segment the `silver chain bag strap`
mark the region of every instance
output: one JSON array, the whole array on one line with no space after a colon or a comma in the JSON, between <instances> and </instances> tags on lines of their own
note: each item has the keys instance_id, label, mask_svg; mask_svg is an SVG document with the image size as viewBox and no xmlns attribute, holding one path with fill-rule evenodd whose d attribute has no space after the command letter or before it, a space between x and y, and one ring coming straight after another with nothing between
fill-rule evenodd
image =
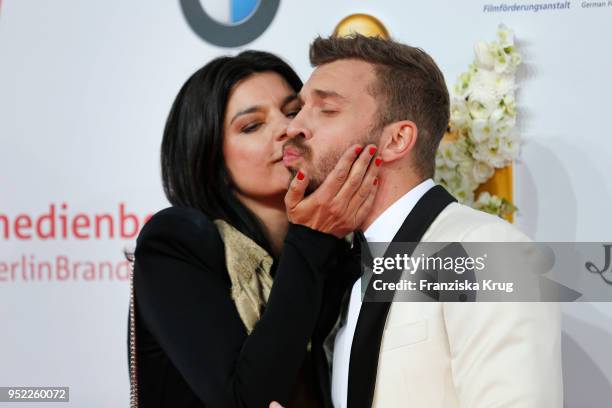
<instances>
[{"instance_id":1,"label":"silver chain bag strap","mask_svg":"<svg viewBox=\"0 0 612 408\"><path fill-rule=\"evenodd\" d=\"M129 314L129 345L130 357L129 361L130 383L130 408L138 408L138 386L137 379L136 356L136 342L135 319L135 307L134 284L134 266L135 260L133 255L128 258L130 265L130 291Z\"/></svg>"}]
</instances>

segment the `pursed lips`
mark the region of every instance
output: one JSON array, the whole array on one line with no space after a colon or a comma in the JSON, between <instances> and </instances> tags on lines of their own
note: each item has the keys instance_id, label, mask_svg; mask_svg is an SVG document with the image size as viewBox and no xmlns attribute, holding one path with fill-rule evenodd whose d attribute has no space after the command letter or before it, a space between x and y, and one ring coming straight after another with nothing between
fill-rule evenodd
<instances>
[{"instance_id":1,"label":"pursed lips","mask_svg":"<svg viewBox=\"0 0 612 408\"><path fill-rule=\"evenodd\" d=\"M301 154L300 153L297 149L289 147L285 147L283 150L283 163L287 166L289 166L296 161L301 158Z\"/></svg>"}]
</instances>

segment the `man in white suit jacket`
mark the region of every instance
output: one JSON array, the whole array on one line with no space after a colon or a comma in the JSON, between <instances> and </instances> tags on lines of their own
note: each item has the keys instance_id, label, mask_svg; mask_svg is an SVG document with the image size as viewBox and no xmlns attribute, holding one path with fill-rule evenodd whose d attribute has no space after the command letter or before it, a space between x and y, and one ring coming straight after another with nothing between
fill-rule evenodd
<instances>
[{"instance_id":1,"label":"man in white suit jacket","mask_svg":"<svg viewBox=\"0 0 612 408\"><path fill-rule=\"evenodd\" d=\"M359 280L353 287L350 299L347 322L336 335L333 362L333 387L334 407L347 406L341 398L348 392L348 406L370 406L362 402L371 399L373 407L562 407L562 389L560 345L560 318L556 303L495 303L397 302L390 305L378 347L379 353L373 396L367 394L369 376L363 381L363 361L369 358L367 348L374 348L370 341L365 349L354 349L359 339L376 337L367 327L367 310L380 304L361 303ZM422 237L425 242L451 242L526 241L527 237L502 220L457 203L449 203L435 218ZM376 242L393 240L384 235L395 231L390 223L384 228L380 225L406 212L406 218L422 214L408 222L414 224L424 217L422 208L409 208L416 199L435 205L442 193L436 194L431 180L426 180L392 205L365 232L366 239ZM348 357L350 367L348 371L345 362Z\"/></svg>"},{"instance_id":2,"label":"man in white suit jacket","mask_svg":"<svg viewBox=\"0 0 612 408\"><path fill-rule=\"evenodd\" d=\"M330 172L342 152L352 144L374 144L372 165L382 166L376 183L378 190L370 216L359 227L368 242L403 242L436 241L443 242L524 241L528 238L505 221L457 203L443 188L432 183L436 151L449 122L449 96L443 76L432 58L422 50L392 41L357 36L353 38L317 38L311 46L310 57L315 70L300 93L302 108L287 130L292 153L302 156L292 164L292 171L303 170L311 180L310 188L316 188ZM362 303L358 279L350 290L348 306L340 319L341 325L333 340L332 374L320 380L328 392L321 405L339 408L448 407L562 407L562 386L560 344L560 318L557 304L548 303ZM321 346L313 341L313 354L321 353Z\"/></svg>"}]
</instances>

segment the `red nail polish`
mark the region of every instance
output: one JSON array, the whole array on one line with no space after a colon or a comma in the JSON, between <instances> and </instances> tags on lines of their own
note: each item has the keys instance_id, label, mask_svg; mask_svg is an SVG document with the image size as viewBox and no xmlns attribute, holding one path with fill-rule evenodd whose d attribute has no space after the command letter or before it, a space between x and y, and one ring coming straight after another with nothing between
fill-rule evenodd
<instances>
[{"instance_id":1,"label":"red nail polish","mask_svg":"<svg viewBox=\"0 0 612 408\"><path fill-rule=\"evenodd\" d=\"M375 160L375 164L376 166L380 166L382 162L382 159L379 157L378 156Z\"/></svg>"},{"instance_id":2,"label":"red nail polish","mask_svg":"<svg viewBox=\"0 0 612 408\"><path fill-rule=\"evenodd\" d=\"M375 178L373 184L375 186L379 185L378 184L378 178Z\"/></svg>"},{"instance_id":3,"label":"red nail polish","mask_svg":"<svg viewBox=\"0 0 612 408\"><path fill-rule=\"evenodd\" d=\"M376 147L371 147L369 150L370 155L374 155L376 153L377 149Z\"/></svg>"},{"instance_id":4,"label":"red nail polish","mask_svg":"<svg viewBox=\"0 0 612 408\"><path fill-rule=\"evenodd\" d=\"M362 152L363 148L361 147L356 147L355 150L355 154L358 155Z\"/></svg>"},{"instance_id":5,"label":"red nail polish","mask_svg":"<svg viewBox=\"0 0 612 408\"><path fill-rule=\"evenodd\" d=\"M300 180L300 181L304 179L304 174L300 171L298 171L297 175L297 179Z\"/></svg>"}]
</instances>

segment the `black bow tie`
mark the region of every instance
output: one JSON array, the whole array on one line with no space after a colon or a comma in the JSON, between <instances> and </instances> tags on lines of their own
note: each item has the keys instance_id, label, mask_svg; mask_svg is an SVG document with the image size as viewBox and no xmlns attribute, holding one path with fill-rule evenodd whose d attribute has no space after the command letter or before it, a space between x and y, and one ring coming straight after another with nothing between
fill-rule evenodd
<instances>
[{"instance_id":1,"label":"black bow tie","mask_svg":"<svg viewBox=\"0 0 612 408\"><path fill-rule=\"evenodd\" d=\"M351 251L353 254L353 256L357 258L361 268L360 277L362 274L365 266L371 267L373 261L371 252L367 241L362 231L357 230L353 234L353 241Z\"/></svg>"}]
</instances>

